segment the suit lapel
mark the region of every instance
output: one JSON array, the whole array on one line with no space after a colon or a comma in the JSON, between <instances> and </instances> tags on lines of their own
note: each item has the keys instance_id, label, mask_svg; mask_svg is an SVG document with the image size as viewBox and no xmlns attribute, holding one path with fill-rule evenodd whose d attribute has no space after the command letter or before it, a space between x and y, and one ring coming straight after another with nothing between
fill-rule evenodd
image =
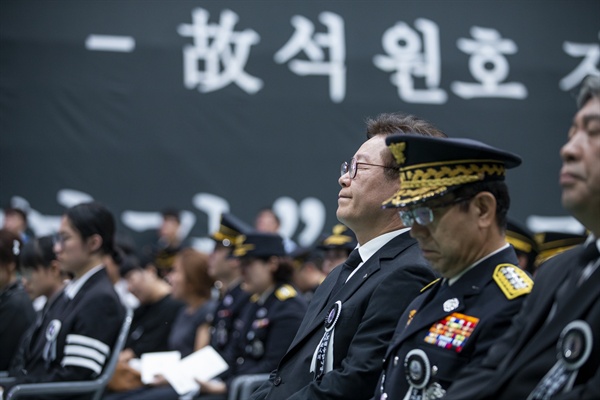
<instances>
[{"instance_id":1,"label":"suit lapel","mask_svg":"<svg viewBox=\"0 0 600 400\"><path fill-rule=\"evenodd\" d=\"M568 323L575 320L584 318L591 305L598 300L600 293L597 289L600 285L600 270L597 269L578 289L573 295L556 314L546 327L540 326L544 321L539 322L538 326L540 327L537 332L531 335L532 328L522 334L522 338L530 337L533 338L526 343L519 343L522 345L528 345L521 351L521 355L516 362L512 364L512 369L517 368L547 349L549 347L556 346L561 332ZM542 312L537 315L537 319L543 318L545 320L547 313ZM554 296L549 296L553 300Z\"/></svg>"},{"instance_id":2,"label":"suit lapel","mask_svg":"<svg viewBox=\"0 0 600 400\"><path fill-rule=\"evenodd\" d=\"M290 348L296 345L308 332L309 327L313 325L313 321L318 320L319 315L321 314L325 306L331 291L341 272L341 265L333 269L333 270L317 289L309 305L301 326L302 329L299 331L291 345Z\"/></svg>"},{"instance_id":3,"label":"suit lapel","mask_svg":"<svg viewBox=\"0 0 600 400\"><path fill-rule=\"evenodd\" d=\"M297 334L289 348L288 353L304 339L316 329L323 327L323 325L326 314L334 303L339 300L343 303L352 297L362 285L366 282L381 269L381 262L385 260L394 258L408 247L414 244L414 240L410 238L408 231L397 236L388 242L362 265L340 290L336 296L329 298L329 294L341 272L340 266L335 268L317 290L305 317L302 324L304 328Z\"/></svg>"}]
</instances>

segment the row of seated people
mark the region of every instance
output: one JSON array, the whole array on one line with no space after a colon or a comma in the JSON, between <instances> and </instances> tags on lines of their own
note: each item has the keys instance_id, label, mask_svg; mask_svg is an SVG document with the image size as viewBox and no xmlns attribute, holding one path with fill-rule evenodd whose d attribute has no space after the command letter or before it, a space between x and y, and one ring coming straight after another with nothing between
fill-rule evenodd
<instances>
[{"instance_id":1,"label":"row of seated people","mask_svg":"<svg viewBox=\"0 0 600 400\"><path fill-rule=\"evenodd\" d=\"M330 270L345 260L357 241L352 232L342 225L336 225L331 235L323 236L318 246L325 256L321 260L304 248L294 253L295 265L289 264L279 236L253 233L251 228L230 214L223 214L219 232L214 233L215 248L210 257L187 247L177 253L171 271L164 281L152 263L142 266L134 256L116 257L110 252L101 258L111 281L115 285L122 276L127 282L130 293L121 296L122 303L137 306L128 339L106 397L111 400L124 398L159 399L178 398L178 393L160 376L148 384L142 383L139 371L129 364L145 353L176 350L184 357L208 345L213 346L231 366L217 381L201 382L202 397L212 394L217 398L223 398L233 377L244 374L265 373L273 370L292 339L301 320L310 295ZM50 236L31 240L19 253L28 290L33 297L42 296L48 299L34 324L35 316L24 297L14 296L22 303L12 333L19 332L32 325L27 335L12 334L11 340L3 349L13 349L11 375L19 376L32 350L27 348L37 324L38 331L48 311L62 294L64 282L75 275L62 267L57 258L54 246L62 247L62 241ZM507 237L517 251L525 252L522 239L526 233L513 224L508 224ZM2 242L12 244L11 251L15 252L17 239L9 237ZM9 351L3 351L4 370L8 368ZM220 292L217 297L211 292L216 281ZM245 240L235 247L236 238L243 233ZM304 299L295 291L301 289ZM538 250L534 242L530 247ZM45 325L47 330L55 325Z\"/></svg>"},{"instance_id":2,"label":"row of seated people","mask_svg":"<svg viewBox=\"0 0 600 400\"><path fill-rule=\"evenodd\" d=\"M289 345L306 310L306 301L292 285L294 267L288 260L281 236L245 230L246 235L234 246L238 232L228 226L229 222L235 226L236 218L226 216L219 232L214 234L215 251L209 256L189 248L179 251L166 281L158 276L156 268L151 265L141 266L133 256L125 257L120 263L120 273L127 280L130 291L139 301L125 348L121 353L117 371L110 383L106 398L179 398L177 394L160 375L148 385L143 385L138 371L131 367L130 361L146 353L176 349L183 358L210 343L229 364L229 369L215 381L202 383L202 394L226 395L228 385L235 376L242 374L267 373L272 370ZM44 237L32 240L22 249L20 240L7 232L7 240L0 240L14 257L12 264L18 265L19 258L27 265L25 274L29 290L48 299L36 317L22 290L18 291L20 303L15 309L20 316L10 349L15 349L7 369L16 380L6 385L7 391L17 383L80 380L97 376L103 368L118 325L104 319L108 313L122 321L123 306L115 306L115 291L111 290L111 301L103 304L95 302L104 312L98 312L92 307L86 310L94 296L76 297L91 290L89 281L99 280L104 291L111 275L106 258L115 258L102 242L111 242L104 228L91 235L83 226L83 222L92 226L95 218L80 221L69 214L81 215L81 209L101 209L100 214L109 212L97 204L83 204L65 214L58 238ZM67 353L74 348L70 341L75 334L65 331L67 327L93 342L89 350L104 352L92 365L84 365L89 361L83 353L75 355L76 361L69 365ZM211 293L216 279L219 283L220 293L217 300ZM64 295L75 286L79 290L70 297ZM81 303L74 314L69 305ZM87 246L94 234L96 242L93 246ZM71 249L73 241L78 241L79 249Z\"/></svg>"}]
</instances>

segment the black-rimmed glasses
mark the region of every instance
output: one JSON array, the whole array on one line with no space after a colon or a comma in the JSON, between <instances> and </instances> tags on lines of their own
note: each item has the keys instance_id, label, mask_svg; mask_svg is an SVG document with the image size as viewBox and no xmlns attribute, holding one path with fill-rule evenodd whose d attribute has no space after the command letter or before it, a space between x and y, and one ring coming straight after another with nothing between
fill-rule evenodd
<instances>
[{"instance_id":1,"label":"black-rimmed glasses","mask_svg":"<svg viewBox=\"0 0 600 400\"><path fill-rule=\"evenodd\" d=\"M380 167L388 169L393 168L393 167L382 165L363 162L359 162L353 157L350 162L342 162L340 170L340 176L344 176L348 172L350 179L354 179L357 173L358 165L366 165Z\"/></svg>"},{"instance_id":2,"label":"black-rimmed glasses","mask_svg":"<svg viewBox=\"0 0 600 400\"><path fill-rule=\"evenodd\" d=\"M473 197L459 197L445 203L438 204L431 206L424 206L406 210L399 211L399 215L405 227L412 227L415 222L423 226L431 224L434 220L434 215L433 210L445 207L466 201L471 199Z\"/></svg>"}]
</instances>

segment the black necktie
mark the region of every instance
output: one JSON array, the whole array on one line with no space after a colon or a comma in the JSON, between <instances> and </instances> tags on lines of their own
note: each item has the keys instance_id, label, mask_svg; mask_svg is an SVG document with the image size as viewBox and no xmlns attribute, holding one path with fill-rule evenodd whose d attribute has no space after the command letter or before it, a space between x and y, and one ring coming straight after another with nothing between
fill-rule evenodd
<instances>
[{"instance_id":1,"label":"black necktie","mask_svg":"<svg viewBox=\"0 0 600 400\"><path fill-rule=\"evenodd\" d=\"M591 242L587 244L584 250L580 256L580 260L584 267L591 262L595 260L600 257L600 252L597 245L596 241L591 241Z\"/></svg>"},{"instance_id":2,"label":"black necktie","mask_svg":"<svg viewBox=\"0 0 600 400\"><path fill-rule=\"evenodd\" d=\"M555 312L563 306L577 289L579 283L584 269L590 262L598 258L600 254L594 240L586 245L585 249L579 256L577 264L573 267L571 272L559 287L555 294L555 306L550 314L550 318L554 317Z\"/></svg>"},{"instance_id":3,"label":"black necktie","mask_svg":"<svg viewBox=\"0 0 600 400\"><path fill-rule=\"evenodd\" d=\"M331 292L330 297L336 294L344 284L352 272L362 261L361 257L359 253L358 248L355 248L350 254L347 259L342 265L336 268L341 268L340 274Z\"/></svg>"}]
</instances>

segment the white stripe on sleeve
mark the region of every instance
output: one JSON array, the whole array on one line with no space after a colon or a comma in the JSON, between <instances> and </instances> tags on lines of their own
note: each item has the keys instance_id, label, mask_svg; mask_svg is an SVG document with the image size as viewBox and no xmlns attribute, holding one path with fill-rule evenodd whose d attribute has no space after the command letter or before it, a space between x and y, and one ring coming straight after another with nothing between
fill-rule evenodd
<instances>
[{"instance_id":1,"label":"white stripe on sleeve","mask_svg":"<svg viewBox=\"0 0 600 400\"><path fill-rule=\"evenodd\" d=\"M73 334L69 334L66 338L66 343L69 344L81 345L89 347L98 351L107 356L110 352L110 347L102 342L96 339L89 337L81 335Z\"/></svg>"},{"instance_id":2,"label":"white stripe on sleeve","mask_svg":"<svg viewBox=\"0 0 600 400\"><path fill-rule=\"evenodd\" d=\"M102 367L94 361L87 358L78 357L74 356L67 356L69 357L64 357L61 363L62 366L76 366L86 368L91 370L97 374L100 374L102 370Z\"/></svg>"},{"instance_id":3,"label":"white stripe on sleeve","mask_svg":"<svg viewBox=\"0 0 600 400\"><path fill-rule=\"evenodd\" d=\"M67 355L81 356L89 358L95 360L99 365L103 366L106 360L106 356L94 349L88 347L75 345L66 345L64 350L64 354Z\"/></svg>"}]
</instances>

